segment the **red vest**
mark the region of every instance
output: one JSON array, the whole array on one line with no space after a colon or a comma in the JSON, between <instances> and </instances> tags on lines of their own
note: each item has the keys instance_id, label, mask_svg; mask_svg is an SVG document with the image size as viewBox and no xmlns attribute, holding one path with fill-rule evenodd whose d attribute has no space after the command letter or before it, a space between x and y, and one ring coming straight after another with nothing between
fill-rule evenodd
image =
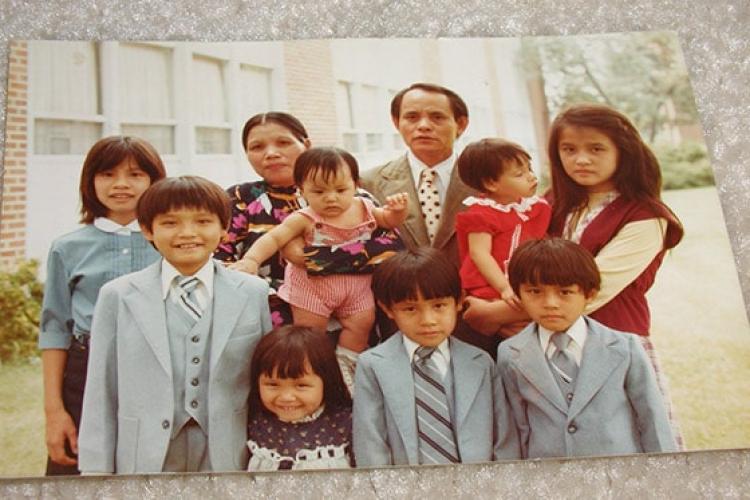
<instances>
[{"instance_id":1,"label":"red vest","mask_svg":"<svg viewBox=\"0 0 750 500\"><path fill-rule=\"evenodd\" d=\"M648 337L650 326L650 312L645 295L652 285L666 250L674 247L682 238L682 231L676 218L666 206L649 207L645 203L633 200L626 200L622 197L618 197L599 214L586 228L582 234L580 244L596 256L603 247L613 239L622 228L628 223L657 217L666 219L668 224L663 248L640 275L611 300L589 316L611 328ZM563 229L550 227L550 235L560 236Z\"/></svg>"}]
</instances>

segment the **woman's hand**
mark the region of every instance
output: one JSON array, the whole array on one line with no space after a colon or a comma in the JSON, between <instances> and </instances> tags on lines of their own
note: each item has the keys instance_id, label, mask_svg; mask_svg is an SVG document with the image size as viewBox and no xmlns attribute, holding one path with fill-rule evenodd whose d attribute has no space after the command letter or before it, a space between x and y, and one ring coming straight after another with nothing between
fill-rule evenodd
<instances>
[{"instance_id":1,"label":"woman's hand","mask_svg":"<svg viewBox=\"0 0 750 500\"><path fill-rule=\"evenodd\" d=\"M66 453L65 444L69 443L70 449L76 454L78 453L77 434L74 422L71 416L63 409L46 413L46 444L49 456L52 461L62 465L71 466L76 465L77 461L75 457L71 457Z\"/></svg>"},{"instance_id":2,"label":"woman's hand","mask_svg":"<svg viewBox=\"0 0 750 500\"><path fill-rule=\"evenodd\" d=\"M502 321L499 320L498 307L499 301L488 301L473 297L467 297L464 302L464 307L463 318L473 329L485 335L494 335L502 325Z\"/></svg>"},{"instance_id":3,"label":"woman's hand","mask_svg":"<svg viewBox=\"0 0 750 500\"><path fill-rule=\"evenodd\" d=\"M244 257L238 261L227 264L227 268L250 274L257 275L259 266L257 262L253 259Z\"/></svg>"},{"instance_id":4,"label":"woman's hand","mask_svg":"<svg viewBox=\"0 0 750 500\"><path fill-rule=\"evenodd\" d=\"M500 294L502 299L513 309L520 312L524 310L519 298L515 293L510 285L501 290Z\"/></svg>"},{"instance_id":5,"label":"woman's hand","mask_svg":"<svg viewBox=\"0 0 750 500\"><path fill-rule=\"evenodd\" d=\"M301 237L296 237L286 244L280 251L282 257L289 263L304 268L306 264L304 250L304 239Z\"/></svg>"}]
</instances>

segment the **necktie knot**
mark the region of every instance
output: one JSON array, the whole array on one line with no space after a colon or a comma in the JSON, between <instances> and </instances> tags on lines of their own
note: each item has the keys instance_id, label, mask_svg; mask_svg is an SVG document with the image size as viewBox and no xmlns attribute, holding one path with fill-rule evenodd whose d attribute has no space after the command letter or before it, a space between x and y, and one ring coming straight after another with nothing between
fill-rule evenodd
<instances>
[{"instance_id":1,"label":"necktie knot","mask_svg":"<svg viewBox=\"0 0 750 500\"><path fill-rule=\"evenodd\" d=\"M178 286L187 294L192 293L200 282L198 278L194 276L177 276L177 282Z\"/></svg>"},{"instance_id":2,"label":"necktie knot","mask_svg":"<svg viewBox=\"0 0 750 500\"><path fill-rule=\"evenodd\" d=\"M200 284L200 280L194 276L178 276L176 279L177 284L181 291L179 295L178 300L183 309L190 317L192 322L194 322L201 318L203 311L195 296L196 287Z\"/></svg>"},{"instance_id":3,"label":"necktie knot","mask_svg":"<svg viewBox=\"0 0 750 500\"><path fill-rule=\"evenodd\" d=\"M436 173L435 168L426 167L421 171L420 178L420 186L427 184L433 184L435 179ZM428 187L427 185L423 187Z\"/></svg>"},{"instance_id":4,"label":"necktie knot","mask_svg":"<svg viewBox=\"0 0 750 500\"><path fill-rule=\"evenodd\" d=\"M553 343L559 351L565 351L572 340L568 334L564 332L556 332L552 337L552 341Z\"/></svg>"},{"instance_id":5,"label":"necktie knot","mask_svg":"<svg viewBox=\"0 0 750 500\"><path fill-rule=\"evenodd\" d=\"M415 353L418 362L423 363L427 361L432 355L435 351L437 347L431 347L421 346L416 349Z\"/></svg>"}]
</instances>

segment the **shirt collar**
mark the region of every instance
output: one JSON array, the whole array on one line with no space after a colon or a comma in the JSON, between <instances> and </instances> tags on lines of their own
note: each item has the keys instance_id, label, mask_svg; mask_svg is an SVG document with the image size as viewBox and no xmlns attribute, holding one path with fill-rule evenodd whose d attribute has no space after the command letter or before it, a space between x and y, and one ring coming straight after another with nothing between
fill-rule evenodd
<instances>
[{"instance_id":1,"label":"shirt collar","mask_svg":"<svg viewBox=\"0 0 750 500\"><path fill-rule=\"evenodd\" d=\"M173 286L177 286L174 279L181 274L174 266L165 259L162 259L161 273L162 295L162 299L166 299ZM213 294L214 273L215 274L213 259L209 259L193 276L197 277L204 287L210 299Z\"/></svg>"},{"instance_id":2,"label":"shirt collar","mask_svg":"<svg viewBox=\"0 0 750 500\"><path fill-rule=\"evenodd\" d=\"M402 333L402 336L405 349L406 349L409 361L412 362L414 358L416 350L421 346L417 343L412 340ZM437 346L436 352L440 353L445 360L447 365L450 361L449 336Z\"/></svg>"},{"instance_id":3,"label":"shirt collar","mask_svg":"<svg viewBox=\"0 0 750 500\"><path fill-rule=\"evenodd\" d=\"M582 315L568 328L566 332L576 344L578 346L578 350L582 350L587 336L587 325ZM551 337L555 332L547 329L540 325L538 325L539 338L542 350L546 354L549 346Z\"/></svg>"},{"instance_id":4,"label":"shirt collar","mask_svg":"<svg viewBox=\"0 0 750 500\"><path fill-rule=\"evenodd\" d=\"M122 225L106 217L98 217L93 220L93 225L98 229L105 232L129 236L133 232L140 232L141 228L136 218L127 225Z\"/></svg>"},{"instance_id":5,"label":"shirt collar","mask_svg":"<svg viewBox=\"0 0 750 500\"><path fill-rule=\"evenodd\" d=\"M450 178L456 159L455 151L447 158L441 162L431 167L429 167L423 162L409 149L407 152L407 157L411 170L415 187L419 186L420 179L422 171L426 168L431 168L435 170L442 186L448 186L450 182Z\"/></svg>"}]
</instances>

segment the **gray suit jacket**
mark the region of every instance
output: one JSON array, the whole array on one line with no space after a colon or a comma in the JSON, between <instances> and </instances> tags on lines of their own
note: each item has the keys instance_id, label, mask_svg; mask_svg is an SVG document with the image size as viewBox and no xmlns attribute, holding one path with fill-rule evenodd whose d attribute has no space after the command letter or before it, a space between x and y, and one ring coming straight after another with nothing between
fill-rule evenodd
<instances>
[{"instance_id":1,"label":"gray suit jacket","mask_svg":"<svg viewBox=\"0 0 750 500\"><path fill-rule=\"evenodd\" d=\"M147 268L114 280L102 287L95 309L91 335L91 347L79 442L79 467L83 472L133 473L160 472L169 446L174 407L172 372L161 281L161 260ZM259 278L226 269L217 262L215 269L208 397L208 450L213 470L245 470L248 459L246 441L251 357L257 342L271 327L267 298L268 285Z\"/></svg>"},{"instance_id":2,"label":"gray suit jacket","mask_svg":"<svg viewBox=\"0 0 750 500\"><path fill-rule=\"evenodd\" d=\"M539 342L536 323L532 323L517 335L501 343L498 350L498 368L518 427L522 458L604 455L677 451L663 400L650 362L636 335L613 330L589 318L585 318L588 330L573 398L569 407L553 377Z\"/></svg>"},{"instance_id":3,"label":"gray suit jacket","mask_svg":"<svg viewBox=\"0 0 750 500\"><path fill-rule=\"evenodd\" d=\"M403 341L402 335L399 331L383 343L361 354L356 371L353 416L353 446L356 463L360 466L419 464L416 411L412 370ZM450 346L454 401L453 408L455 433L460 457L463 463L489 461L495 458L519 458L518 439L500 379L488 354L455 338L450 338Z\"/></svg>"},{"instance_id":4,"label":"gray suit jacket","mask_svg":"<svg viewBox=\"0 0 750 500\"><path fill-rule=\"evenodd\" d=\"M404 223L399 227L400 236L408 248L413 249L424 246L431 246L424 221L422 216L414 182L406 155L405 155L386 164L364 172L361 177L361 185L382 203L388 195L406 191L409 196L408 216ZM454 262L458 262L458 248L455 233L455 217L458 212L463 210L462 202L467 197L477 193L461 181L454 166L451 176L441 214L441 223L432 246L442 251Z\"/></svg>"}]
</instances>

